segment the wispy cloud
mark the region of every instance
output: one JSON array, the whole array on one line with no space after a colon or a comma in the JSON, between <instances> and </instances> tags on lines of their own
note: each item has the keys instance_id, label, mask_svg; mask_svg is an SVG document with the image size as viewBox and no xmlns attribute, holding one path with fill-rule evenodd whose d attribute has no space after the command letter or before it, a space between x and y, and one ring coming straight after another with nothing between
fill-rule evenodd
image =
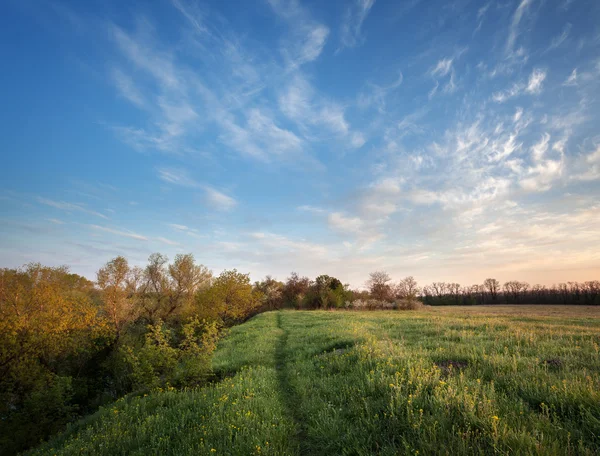
<instances>
[{"instance_id":1,"label":"wispy cloud","mask_svg":"<svg viewBox=\"0 0 600 456\"><path fill-rule=\"evenodd\" d=\"M92 224L86 225L94 230L105 232L119 236L128 238L138 240L148 241L150 239L145 236L136 233L131 231L115 229L103 226Z\"/></svg>"},{"instance_id":2,"label":"wispy cloud","mask_svg":"<svg viewBox=\"0 0 600 456\"><path fill-rule=\"evenodd\" d=\"M190 176L187 170L180 168L174 168L158 168L158 177L165 182L185 187L194 188L198 188L202 186Z\"/></svg>"},{"instance_id":3,"label":"wispy cloud","mask_svg":"<svg viewBox=\"0 0 600 456\"><path fill-rule=\"evenodd\" d=\"M432 76L440 76L442 77L447 75L451 71L453 62L453 58L444 58L439 60L436 65L430 72Z\"/></svg>"},{"instance_id":4,"label":"wispy cloud","mask_svg":"<svg viewBox=\"0 0 600 456\"><path fill-rule=\"evenodd\" d=\"M170 224L167 225L174 229L180 231L186 231L190 229L187 226L183 225L170 223Z\"/></svg>"},{"instance_id":5,"label":"wispy cloud","mask_svg":"<svg viewBox=\"0 0 600 456\"><path fill-rule=\"evenodd\" d=\"M291 120L297 123L300 129L313 138L324 138L323 131L326 130L326 137L333 134L337 137L345 139L354 147L361 147L366 140L360 132L353 131L345 116L345 108L337 103L319 95L311 84L301 74L297 74L280 93L278 97L279 110Z\"/></svg>"},{"instance_id":6,"label":"wispy cloud","mask_svg":"<svg viewBox=\"0 0 600 456\"><path fill-rule=\"evenodd\" d=\"M577 84L577 70L576 67L565 81L564 80L563 86L576 86Z\"/></svg>"},{"instance_id":7,"label":"wispy cloud","mask_svg":"<svg viewBox=\"0 0 600 456\"><path fill-rule=\"evenodd\" d=\"M215 209L221 211L229 211L237 206L237 202L234 198L223 193L209 186L205 186L204 188L206 200L209 205Z\"/></svg>"},{"instance_id":8,"label":"wispy cloud","mask_svg":"<svg viewBox=\"0 0 600 456\"><path fill-rule=\"evenodd\" d=\"M567 23L564 27L562 32L560 35L553 38L547 50L548 51L550 51L558 48L559 47L566 41L569 36L570 32L572 28L572 24L571 23Z\"/></svg>"},{"instance_id":9,"label":"wispy cloud","mask_svg":"<svg viewBox=\"0 0 600 456\"><path fill-rule=\"evenodd\" d=\"M121 94L125 98L135 105L139 107L144 107L146 103L143 96L131 78L118 68L113 68L111 75L114 81L117 88Z\"/></svg>"},{"instance_id":10,"label":"wispy cloud","mask_svg":"<svg viewBox=\"0 0 600 456\"><path fill-rule=\"evenodd\" d=\"M545 70L539 69L535 69L530 76L528 83L525 89L527 93L534 94L539 94L542 90L542 85L544 80L546 79L547 73Z\"/></svg>"},{"instance_id":11,"label":"wispy cloud","mask_svg":"<svg viewBox=\"0 0 600 456\"><path fill-rule=\"evenodd\" d=\"M156 237L155 239L160 242L171 246L177 246L181 244L163 237Z\"/></svg>"},{"instance_id":12,"label":"wispy cloud","mask_svg":"<svg viewBox=\"0 0 600 456\"><path fill-rule=\"evenodd\" d=\"M90 210L80 204L71 203L63 201L56 201L41 197L37 197L37 201L42 204L56 208L62 210L69 212L79 212L87 214L96 216L105 219L109 218L105 215L96 211Z\"/></svg>"},{"instance_id":13,"label":"wispy cloud","mask_svg":"<svg viewBox=\"0 0 600 456\"><path fill-rule=\"evenodd\" d=\"M530 5L533 3L533 0L522 0L519 4L512 17L511 23L509 27L508 36L506 43L505 49L507 54L512 54L514 50L515 44L519 34L519 26Z\"/></svg>"},{"instance_id":14,"label":"wispy cloud","mask_svg":"<svg viewBox=\"0 0 600 456\"><path fill-rule=\"evenodd\" d=\"M296 0L267 0L276 14L287 21L291 24L290 33L290 37L283 43L282 52L287 61L289 68L295 69L304 64L315 60L320 56L322 52L330 32L328 27L314 20L308 12Z\"/></svg>"},{"instance_id":15,"label":"wispy cloud","mask_svg":"<svg viewBox=\"0 0 600 456\"><path fill-rule=\"evenodd\" d=\"M521 81L513 83L511 87L507 90L493 93L491 98L498 103L502 103L525 92L532 95L536 95L541 93L543 88L543 83L547 75L547 71L542 69L536 68L531 73L527 83Z\"/></svg>"},{"instance_id":16,"label":"wispy cloud","mask_svg":"<svg viewBox=\"0 0 600 456\"><path fill-rule=\"evenodd\" d=\"M341 28L341 47L355 47L361 40L361 32L362 26L375 2L375 0L354 0L354 2L347 8Z\"/></svg>"},{"instance_id":17,"label":"wispy cloud","mask_svg":"<svg viewBox=\"0 0 600 456\"><path fill-rule=\"evenodd\" d=\"M389 85L380 85L370 82L367 85L367 89L359 94L357 102L359 107L363 109L368 107L375 106L380 113L384 113L386 110L386 105L388 97L391 93L400 87L404 79L403 73L399 72L397 79Z\"/></svg>"}]
</instances>

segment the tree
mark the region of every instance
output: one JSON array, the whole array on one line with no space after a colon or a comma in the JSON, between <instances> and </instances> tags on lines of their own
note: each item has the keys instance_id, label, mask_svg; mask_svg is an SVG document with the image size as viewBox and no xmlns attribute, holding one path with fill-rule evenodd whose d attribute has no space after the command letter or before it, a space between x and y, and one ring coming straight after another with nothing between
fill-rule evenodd
<instances>
[{"instance_id":1,"label":"tree","mask_svg":"<svg viewBox=\"0 0 600 456\"><path fill-rule=\"evenodd\" d=\"M172 265L168 266L170 282L168 301L168 306L164 314L164 318L168 317L177 310L182 309L189 305L193 302L195 293L199 290L209 286L212 276L212 272L202 265L196 265L192 254L177 254Z\"/></svg>"},{"instance_id":2,"label":"tree","mask_svg":"<svg viewBox=\"0 0 600 456\"><path fill-rule=\"evenodd\" d=\"M529 284L525 282L522 282L514 280L504 283L503 287L505 294L513 300L513 302L517 303L521 294L526 292L529 288Z\"/></svg>"},{"instance_id":3,"label":"tree","mask_svg":"<svg viewBox=\"0 0 600 456\"><path fill-rule=\"evenodd\" d=\"M133 303L134 295L129 293L132 282L130 278L131 271L127 261L124 257L119 256L105 264L97 273L97 283L102 292L105 313L106 313L114 328L117 342L120 337L123 327L135 317Z\"/></svg>"},{"instance_id":4,"label":"tree","mask_svg":"<svg viewBox=\"0 0 600 456\"><path fill-rule=\"evenodd\" d=\"M236 321L243 320L260 306L263 298L262 293L254 290L250 282L249 275L240 273L235 269L223 271L213 282L211 286L202 293L198 294L196 301L199 311L200 317L225 321Z\"/></svg>"},{"instance_id":5,"label":"tree","mask_svg":"<svg viewBox=\"0 0 600 456\"><path fill-rule=\"evenodd\" d=\"M391 278L386 272L382 271L376 271L371 273L369 279L366 284L367 288L368 288L372 298L381 301L392 301L392 288L390 284Z\"/></svg>"},{"instance_id":6,"label":"tree","mask_svg":"<svg viewBox=\"0 0 600 456\"><path fill-rule=\"evenodd\" d=\"M143 284L140 289L141 293L140 303L143 310L143 314L148 321L154 323L159 320L165 320L177 313L185 311L193 302L195 293L199 290L208 286L213 275L204 265L196 265L192 254L180 255L176 256L173 264L168 265L168 258L160 253L155 253L149 256L149 263L143 272Z\"/></svg>"},{"instance_id":7,"label":"tree","mask_svg":"<svg viewBox=\"0 0 600 456\"><path fill-rule=\"evenodd\" d=\"M490 293L492 300L496 301L500 285L499 281L493 278L487 278L484 282L484 286L486 290Z\"/></svg>"},{"instance_id":8,"label":"tree","mask_svg":"<svg viewBox=\"0 0 600 456\"><path fill-rule=\"evenodd\" d=\"M289 278L287 280L283 292L284 303L292 307L299 308L304 300L304 297L309 290L311 283L310 278L299 276L296 272L292 272Z\"/></svg>"},{"instance_id":9,"label":"tree","mask_svg":"<svg viewBox=\"0 0 600 456\"><path fill-rule=\"evenodd\" d=\"M268 276L261 282L255 282L254 288L263 295L263 303L266 310L272 310L281 308L283 304L283 294L285 285L281 282L274 279L270 276Z\"/></svg>"},{"instance_id":10,"label":"tree","mask_svg":"<svg viewBox=\"0 0 600 456\"><path fill-rule=\"evenodd\" d=\"M319 275L312 284L308 292L305 296L305 306L309 308L337 308L342 307L345 300L345 288L339 279L326 275Z\"/></svg>"},{"instance_id":11,"label":"tree","mask_svg":"<svg viewBox=\"0 0 600 456\"><path fill-rule=\"evenodd\" d=\"M73 418L75 410L74 398L78 385L84 385L82 389L87 389L82 378L76 385L73 380L95 353L104 347L110 336L106 320L100 316L88 293L91 289L91 283L86 279L69 273L66 267L51 268L31 263L22 269L0 269L0 415L2 419L0 434L0 447L8 453L16 452L56 431Z\"/></svg>"},{"instance_id":12,"label":"tree","mask_svg":"<svg viewBox=\"0 0 600 456\"><path fill-rule=\"evenodd\" d=\"M401 299L405 299L410 301L415 300L420 291L420 290L416 281L412 275L403 279L397 284L395 288L395 292L396 298Z\"/></svg>"}]
</instances>

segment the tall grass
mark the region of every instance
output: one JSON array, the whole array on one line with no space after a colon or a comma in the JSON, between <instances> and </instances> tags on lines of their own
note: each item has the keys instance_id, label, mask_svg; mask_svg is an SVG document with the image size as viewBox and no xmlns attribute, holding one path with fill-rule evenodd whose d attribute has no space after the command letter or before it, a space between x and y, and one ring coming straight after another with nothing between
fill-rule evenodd
<instances>
[{"instance_id":1,"label":"tall grass","mask_svg":"<svg viewBox=\"0 0 600 456\"><path fill-rule=\"evenodd\" d=\"M217 349L213 365L218 382L211 387L185 392L164 391L145 397L129 397L71 427L68 432L37 450L35 454L271 454L276 455L466 454L598 454L600 447L600 315L587 316L584 308L574 317L564 308L521 310L516 315L511 308L426 310L415 312L272 312L260 315L231 331Z\"/></svg>"}]
</instances>

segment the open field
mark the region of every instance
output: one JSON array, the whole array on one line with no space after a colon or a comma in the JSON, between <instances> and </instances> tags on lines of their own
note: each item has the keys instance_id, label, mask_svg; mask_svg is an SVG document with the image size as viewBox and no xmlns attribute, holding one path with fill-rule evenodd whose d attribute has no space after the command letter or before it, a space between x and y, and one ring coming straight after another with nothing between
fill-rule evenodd
<instances>
[{"instance_id":1,"label":"open field","mask_svg":"<svg viewBox=\"0 0 600 456\"><path fill-rule=\"evenodd\" d=\"M143 397L128 397L75 425L33 454L271 454L275 455L340 454L590 454L599 454L600 442L600 307L491 306L430 308L414 312L375 312L279 311L262 314L230 330L229 336L222 340L212 363L218 380L210 387L184 392L167 391Z\"/></svg>"}]
</instances>

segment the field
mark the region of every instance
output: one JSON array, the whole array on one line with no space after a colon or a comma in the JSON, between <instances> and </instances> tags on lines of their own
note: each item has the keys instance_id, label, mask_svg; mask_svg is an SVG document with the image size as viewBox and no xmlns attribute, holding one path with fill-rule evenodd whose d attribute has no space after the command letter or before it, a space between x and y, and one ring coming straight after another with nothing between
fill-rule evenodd
<instances>
[{"instance_id":1,"label":"field","mask_svg":"<svg viewBox=\"0 0 600 456\"><path fill-rule=\"evenodd\" d=\"M600 446L600 308L583 307L499 306L434 308L412 312L279 311L262 314L233 329L220 344L213 362L216 377L214 385L197 390L156 392L145 397L127 397L76 424L32 454L128 454L291 455L450 454L599 454Z\"/></svg>"}]
</instances>

